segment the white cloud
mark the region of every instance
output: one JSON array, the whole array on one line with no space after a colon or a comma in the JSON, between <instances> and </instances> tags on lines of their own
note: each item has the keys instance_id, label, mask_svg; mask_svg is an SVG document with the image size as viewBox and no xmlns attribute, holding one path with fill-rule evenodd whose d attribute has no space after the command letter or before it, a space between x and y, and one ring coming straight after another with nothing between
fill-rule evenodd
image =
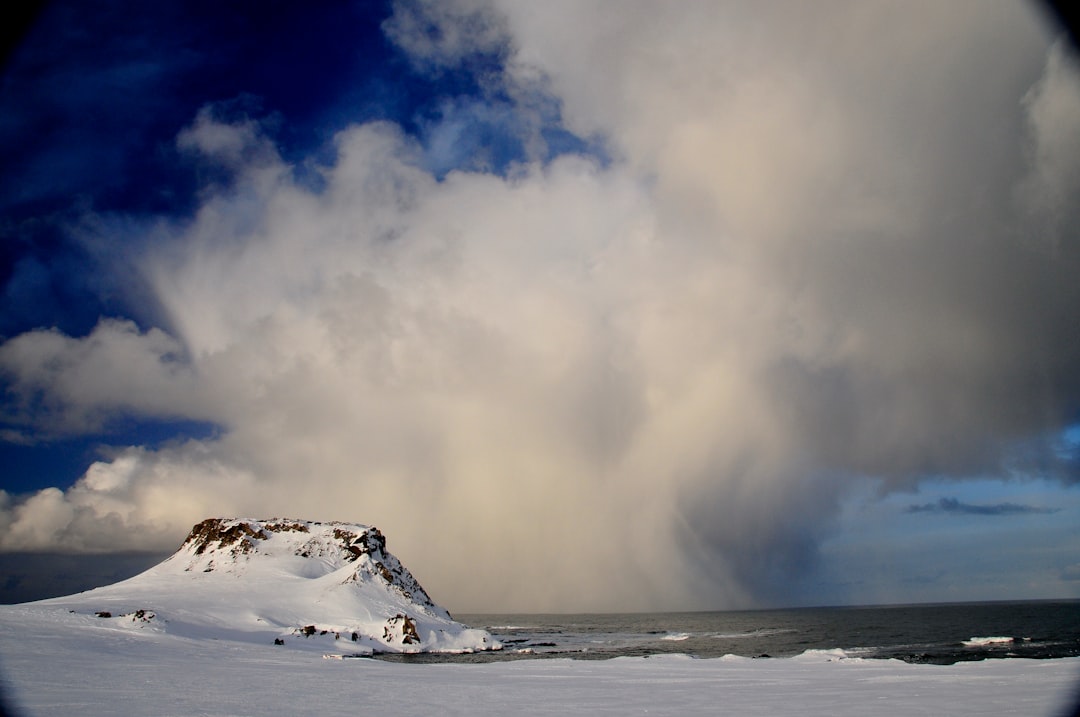
<instances>
[{"instance_id":1,"label":"white cloud","mask_svg":"<svg viewBox=\"0 0 1080 717\"><path fill-rule=\"evenodd\" d=\"M408 0L395 3L393 16L384 23L383 30L388 37L405 51L410 59L418 69L436 74L448 66L455 65L473 53L496 53L504 49L508 40L502 17L491 11L491 3L486 0L462 0L446 3L435 0Z\"/></svg>"},{"instance_id":2,"label":"white cloud","mask_svg":"<svg viewBox=\"0 0 1080 717\"><path fill-rule=\"evenodd\" d=\"M176 144L180 151L212 159L233 170L251 170L257 159L262 158L270 160L276 157L276 149L262 136L258 123L251 118L230 122L223 121L216 117L214 106L204 106L198 113L193 123L178 134Z\"/></svg>"},{"instance_id":3,"label":"white cloud","mask_svg":"<svg viewBox=\"0 0 1080 717\"><path fill-rule=\"evenodd\" d=\"M241 504L257 510L259 503L247 495L255 486L251 476L216 459L212 447L193 442L153 452L138 448L125 449L109 459L93 463L82 478L65 492L51 487L17 500L5 494L1 506L0 551L108 552L113 551L165 551L175 548L192 525L213 512L234 513Z\"/></svg>"},{"instance_id":4,"label":"white cloud","mask_svg":"<svg viewBox=\"0 0 1080 717\"><path fill-rule=\"evenodd\" d=\"M123 410L162 416L200 417L198 394L200 390L189 365L183 360L183 346L175 339L156 327L143 332L130 320L102 319L91 333L83 338L71 338L54 329L34 330L11 339L0 346L0 372L9 379L8 391L13 398L5 408L5 419L16 422L28 421L43 428L47 434L95 430L110 415Z\"/></svg>"}]
</instances>

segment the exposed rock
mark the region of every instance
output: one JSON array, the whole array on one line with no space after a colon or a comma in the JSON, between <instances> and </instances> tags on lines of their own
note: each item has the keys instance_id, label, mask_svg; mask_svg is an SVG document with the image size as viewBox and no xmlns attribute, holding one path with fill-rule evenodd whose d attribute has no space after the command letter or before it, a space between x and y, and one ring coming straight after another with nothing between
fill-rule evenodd
<instances>
[{"instance_id":1,"label":"exposed rock","mask_svg":"<svg viewBox=\"0 0 1080 717\"><path fill-rule=\"evenodd\" d=\"M269 522L262 525L263 529L272 532L284 532L288 531L310 533L308 526L298 522Z\"/></svg>"},{"instance_id":2,"label":"exposed rock","mask_svg":"<svg viewBox=\"0 0 1080 717\"><path fill-rule=\"evenodd\" d=\"M415 621L406 615L399 613L387 621L387 625L384 628L384 640L389 643L397 641L399 632L401 643L406 645L419 643L420 639L416 629Z\"/></svg>"},{"instance_id":3,"label":"exposed rock","mask_svg":"<svg viewBox=\"0 0 1080 717\"><path fill-rule=\"evenodd\" d=\"M213 547L222 548L234 546L231 552L235 555L249 553L257 540L264 540L270 536L260 528L256 528L245 522L234 522L219 518L210 518L194 526L184 544L192 546L196 555L201 555L209 548Z\"/></svg>"}]
</instances>

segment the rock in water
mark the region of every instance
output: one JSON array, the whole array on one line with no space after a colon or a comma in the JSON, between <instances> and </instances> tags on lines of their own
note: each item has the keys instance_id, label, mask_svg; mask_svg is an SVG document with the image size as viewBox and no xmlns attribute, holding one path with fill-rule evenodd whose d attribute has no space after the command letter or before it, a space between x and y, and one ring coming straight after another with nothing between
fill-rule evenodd
<instances>
[{"instance_id":1,"label":"rock in water","mask_svg":"<svg viewBox=\"0 0 1080 717\"><path fill-rule=\"evenodd\" d=\"M223 635L269 645L275 644L338 654L370 654L374 652L469 652L502 648L487 632L456 623L445 609L435 604L411 573L386 548L386 539L376 528L357 524L280 519L262 520L210 518L196 525L177 552L160 564L129 580L76 595L39 602L90 615L109 614L108 620L127 628L159 630L187 637L203 638Z\"/></svg>"}]
</instances>

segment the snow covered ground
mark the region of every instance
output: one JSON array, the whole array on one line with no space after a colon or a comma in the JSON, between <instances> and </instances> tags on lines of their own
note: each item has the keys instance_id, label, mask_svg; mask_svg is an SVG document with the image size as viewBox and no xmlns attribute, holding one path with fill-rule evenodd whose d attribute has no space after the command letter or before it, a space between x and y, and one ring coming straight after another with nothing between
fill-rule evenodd
<instances>
[{"instance_id":1,"label":"snow covered ground","mask_svg":"<svg viewBox=\"0 0 1080 717\"><path fill-rule=\"evenodd\" d=\"M1062 715L1080 676L1080 657L1056 660L992 660L948 666L914 665L893 661L841 659L839 653L814 653L787 659L729 658L702 660L680 657L620 658L608 661L532 660L478 664L400 664L368 659L327 660L318 652L254 644L246 640L192 638L159 631L116 627L103 620L27 605L0 607L0 668L7 698L25 717L78 715L243 716L302 715L628 715L633 714L730 715Z\"/></svg>"},{"instance_id":2,"label":"snow covered ground","mask_svg":"<svg viewBox=\"0 0 1080 717\"><path fill-rule=\"evenodd\" d=\"M54 622L58 632L87 627L98 635L156 633L177 637L244 642L260 646L281 643L286 649L347 654L382 652L470 652L500 647L486 631L471 629L453 620L445 609L435 604L405 566L385 548L385 539L377 529L365 525L272 519L266 520L211 518L195 526L185 543L169 558L141 574L118 583L73 595L45 600L14 608L29 619L39 613Z\"/></svg>"},{"instance_id":3,"label":"snow covered ground","mask_svg":"<svg viewBox=\"0 0 1080 717\"><path fill-rule=\"evenodd\" d=\"M381 533L367 526L309 522L210 519L199 524L173 557L130 580L76 595L20 605L0 606L0 678L8 705L26 717L162 716L431 715L852 715L1063 715L1080 677L1080 658L1036 661L1013 659L939 666L847 658L840 652L812 652L786 659L655 657L587 661L535 659L475 664L414 664L345 657L356 653L485 650L499 646L488 633L454 622L387 550Z\"/></svg>"}]
</instances>

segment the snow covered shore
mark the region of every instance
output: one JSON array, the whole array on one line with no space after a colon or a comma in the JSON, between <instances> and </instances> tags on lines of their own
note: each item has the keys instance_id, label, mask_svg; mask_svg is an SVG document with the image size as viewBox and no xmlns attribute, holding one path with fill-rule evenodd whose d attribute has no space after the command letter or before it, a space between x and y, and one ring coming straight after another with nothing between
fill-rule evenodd
<instances>
[{"instance_id":1,"label":"snow covered shore","mask_svg":"<svg viewBox=\"0 0 1080 717\"><path fill-rule=\"evenodd\" d=\"M469 652L501 648L489 633L455 622L386 549L383 535L369 526L284 520L210 519L199 524L173 557L128 581L67 597L0 607L0 683L7 706L25 717L207 716L384 715L598 715L659 714L684 715L1014 715L1056 717L1064 714L1080 681L1080 658L1045 660L1001 659L942 666L850 658L839 651L813 651L787 659L714 658L697 660L678 654L605 660L530 659L492 662L424 664L378 661L370 653Z\"/></svg>"},{"instance_id":2,"label":"snow covered shore","mask_svg":"<svg viewBox=\"0 0 1080 717\"><path fill-rule=\"evenodd\" d=\"M164 717L195 715L275 716L318 715L601 715L658 714L681 715L851 715L1062 715L1080 676L1080 657L1055 660L991 660L946 666L914 665L896 661L839 659L839 654L820 652L784 659L725 658L702 660L676 656L588 661L558 659L509 661L486 664L400 664L369 659L325 660L317 652L276 648L225 639L197 639L144 630L98 628L92 623L74 625L59 615L24 605L0 608L0 666L6 698L26 717L157 715Z\"/></svg>"}]
</instances>

